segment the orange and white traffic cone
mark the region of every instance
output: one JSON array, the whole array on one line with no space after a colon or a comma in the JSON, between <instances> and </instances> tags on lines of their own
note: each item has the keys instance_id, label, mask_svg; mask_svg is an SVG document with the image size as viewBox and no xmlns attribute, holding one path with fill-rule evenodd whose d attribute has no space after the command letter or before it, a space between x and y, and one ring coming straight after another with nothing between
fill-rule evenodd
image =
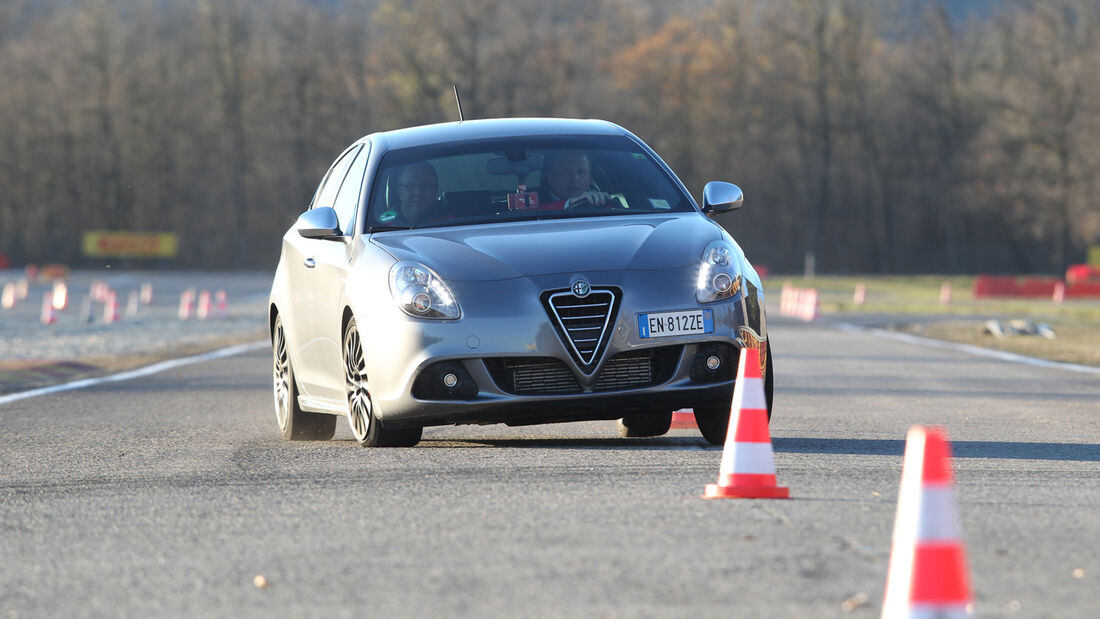
<instances>
[{"instance_id":1,"label":"orange and white traffic cone","mask_svg":"<svg viewBox=\"0 0 1100 619\"><path fill-rule=\"evenodd\" d=\"M204 320L211 315L211 296L209 290L202 290L199 294L196 312L196 317L199 319Z\"/></svg>"},{"instance_id":2,"label":"orange and white traffic cone","mask_svg":"<svg viewBox=\"0 0 1100 619\"><path fill-rule=\"evenodd\" d=\"M110 324L119 320L120 316L116 290L108 290L104 304L103 323Z\"/></svg>"},{"instance_id":3,"label":"orange and white traffic cone","mask_svg":"<svg viewBox=\"0 0 1100 619\"><path fill-rule=\"evenodd\" d=\"M220 289L215 292L214 299L215 311L214 315L219 318L226 318L228 315L228 309L227 294L224 289Z\"/></svg>"},{"instance_id":4,"label":"orange and white traffic cone","mask_svg":"<svg viewBox=\"0 0 1100 619\"><path fill-rule=\"evenodd\" d=\"M858 305L863 305L866 300L866 285L862 282L860 282L856 285L853 297L853 304Z\"/></svg>"},{"instance_id":5,"label":"orange and white traffic cone","mask_svg":"<svg viewBox=\"0 0 1100 619\"><path fill-rule=\"evenodd\" d=\"M47 325L56 323L58 319L54 305L53 291L47 291L44 294L40 317L41 323Z\"/></svg>"},{"instance_id":6,"label":"orange and white traffic cone","mask_svg":"<svg viewBox=\"0 0 1100 619\"><path fill-rule=\"evenodd\" d=\"M766 397L760 368L759 351L754 348L742 348L731 408L731 415L717 484L706 484L704 498L789 498L789 488L777 486L772 446L768 426Z\"/></svg>"},{"instance_id":7,"label":"orange and white traffic cone","mask_svg":"<svg viewBox=\"0 0 1100 619\"><path fill-rule=\"evenodd\" d=\"M950 461L950 445L943 429L915 426L908 432L882 618L887 619L925 617L941 617L950 619L973 616L973 603L954 490L954 481Z\"/></svg>"},{"instance_id":8,"label":"orange and white traffic cone","mask_svg":"<svg viewBox=\"0 0 1100 619\"><path fill-rule=\"evenodd\" d=\"M693 409L681 409L673 412L670 429L696 429L698 428Z\"/></svg>"},{"instance_id":9,"label":"orange and white traffic cone","mask_svg":"<svg viewBox=\"0 0 1100 619\"><path fill-rule=\"evenodd\" d=\"M68 295L67 286L62 280L57 280L53 283L52 298L53 306L55 310L65 310L68 306Z\"/></svg>"},{"instance_id":10,"label":"orange and white traffic cone","mask_svg":"<svg viewBox=\"0 0 1100 619\"><path fill-rule=\"evenodd\" d=\"M0 294L0 306L4 309L10 309L14 308L17 300L16 297L16 284L9 282L3 286L2 291Z\"/></svg>"},{"instance_id":11,"label":"orange and white traffic cone","mask_svg":"<svg viewBox=\"0 0 1100 619\"><path fill-rule=\"evenodd\" d=\"M194 308L194 304L195 290L192 288L188 288L181 293L181 295L178 310L178 318L181 320L186 320L190 319Z\"/></svg>"}]
</instances>

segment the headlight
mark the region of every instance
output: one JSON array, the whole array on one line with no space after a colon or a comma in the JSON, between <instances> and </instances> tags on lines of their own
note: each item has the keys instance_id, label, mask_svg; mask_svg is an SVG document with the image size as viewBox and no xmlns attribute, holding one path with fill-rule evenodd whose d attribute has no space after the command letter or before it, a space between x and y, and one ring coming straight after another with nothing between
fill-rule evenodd
<instances>
[{"instance_id":1,"label":"headlight","mask_svg":"<svg viewBox=\"0 0 1100 619\"><path fill-rule=\"evenodd\" d=\"M728 241L718 240L708 244L703 252L697 281L696 296L699 303L707 303L734 297L741 291L741 275L735 263L736 250Z\"/></svg>"},{"instance_id":2,"label":"headlight","mask_svg":"<svg viewBox=\"0 0 1100 619\"><path fill-rule=\"evenodd\" d=\"M415 262L402 261L395 264L390 271L390 290L399 307L410 316L433 319L458 319L461 314L457 301L451 291L439 276L426 266Z\"/></svg>"}]
</instances>

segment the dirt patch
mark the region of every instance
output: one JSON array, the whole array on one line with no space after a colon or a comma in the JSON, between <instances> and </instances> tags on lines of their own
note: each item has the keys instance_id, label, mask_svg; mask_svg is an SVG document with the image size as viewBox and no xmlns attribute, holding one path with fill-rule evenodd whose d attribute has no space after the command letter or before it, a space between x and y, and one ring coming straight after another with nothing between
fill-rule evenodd
<instances>
[{"instance_id":1,"label":"dirt patch","mask_svg":"<svg viewBox=\"0 0 1100 619\"><path fill-rule=\"evenodd\" d=\"M963 343L1048 360L1100 367L1100 326L1068 323L1048 323L1057 335L1053 340L1034 335L1014 335L998 337L986 333L984 320L953 320L928 323L911 323L898 327L900 331L940 340Z\"/></svg>"}]
</instances>

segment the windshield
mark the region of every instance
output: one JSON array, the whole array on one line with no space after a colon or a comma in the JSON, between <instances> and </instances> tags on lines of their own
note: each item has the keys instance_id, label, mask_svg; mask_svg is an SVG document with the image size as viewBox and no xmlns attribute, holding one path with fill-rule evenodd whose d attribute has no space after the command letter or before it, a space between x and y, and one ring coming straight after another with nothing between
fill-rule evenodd
<instances>
[{"instance_id":1,"label":"windshield","mask_svg":"<svg viewBox=\"0 0 1100 619\"><path fill-rule=\"evenodd\" d=\"M367 222L370 231L541 219L682 212L695 210L690 200L650 155L629 138L616 136L562 136L469 142L404 149L387 152L379 167L369 203Z\"/></svg>"}]
</instances>

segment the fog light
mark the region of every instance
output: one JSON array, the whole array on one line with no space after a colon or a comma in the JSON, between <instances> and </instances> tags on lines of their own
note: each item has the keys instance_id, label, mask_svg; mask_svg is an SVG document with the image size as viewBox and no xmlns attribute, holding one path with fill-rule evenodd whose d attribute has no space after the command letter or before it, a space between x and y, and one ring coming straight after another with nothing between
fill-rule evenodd
<instances>
[{"instance_id":1,"label":"fog light","mask_svg":"<svg viewBox=\"0 0 1100 619\"><path fill-rule=\"evenodd\" d=\"M712 371L717 370L721 364L721 360L719 356L715 355L711 355L707 357L705 362L708 369Z\"/></svg>"},{"instance_id":2,"label":"fog light","mask_svg":"<svg viewBox=\"0 0 1100 619\"><path fill-rule=\"evenodd\" d=\"M442 379L443 385L449 389L453 388L458 384L459 380L457 376L453 373L450 372L443 375Z\"/></svg>"},{"instance_id":3,"label":"fog light","mask_svg":"<svg viewBox=\"0 0 1100 619\"><path fill-rule=\"evenodd\" d=\"M412 300L414 310L420 313L426 313L431 307L432 302L430 296L426 293L422 292L415 295Z\"/></svg>"},{"instance_id":4,"label":"fog light","mask_svg":"<svg viewBox=\"0 0 1100 619\"><path fill-rule=\"evenodd\" d=\"M725 273L718 273L713 280L713 286L718 292L725 293L731 289L733 285L733 281L729 274Z\"/></svg>"}]
</instances>

